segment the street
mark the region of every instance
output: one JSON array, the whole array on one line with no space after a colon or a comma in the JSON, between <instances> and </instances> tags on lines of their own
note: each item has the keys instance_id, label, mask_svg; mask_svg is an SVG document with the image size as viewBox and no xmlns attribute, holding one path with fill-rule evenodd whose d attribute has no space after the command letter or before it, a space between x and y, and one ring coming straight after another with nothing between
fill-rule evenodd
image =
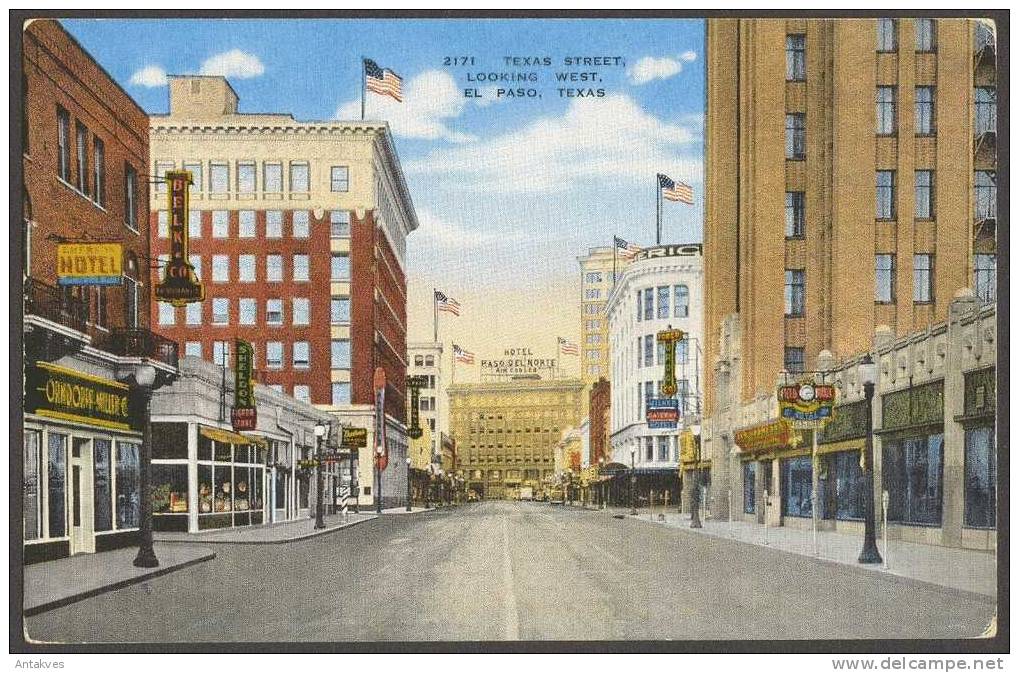
<instances>
[{"instance_id":1,"label":"street","mask_svg":"<svg viewBox=\"0 0 1019 673\"><path fill-rule=\"evenodd\" d=\"M216 559L26 619L29 638L39 641L80 642L535 640L962 638L979 636L995 612L992 600L759 547L591 511L540 503L491 501L419 514L386 516L311 540L269 545L217 545Z\"/></svg>"}]
</instances>

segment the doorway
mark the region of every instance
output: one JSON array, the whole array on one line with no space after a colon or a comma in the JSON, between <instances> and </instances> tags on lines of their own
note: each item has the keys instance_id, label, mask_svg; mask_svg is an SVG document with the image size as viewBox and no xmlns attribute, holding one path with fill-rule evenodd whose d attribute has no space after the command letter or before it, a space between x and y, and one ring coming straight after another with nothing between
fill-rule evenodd
<instances>
[{"instance_id":1,"label":"doorway","mask_svg":"<svg viewBox=\"0 0 1019 673\"><path fill-rule=\"evenodd\" d=\"M92 453L92 440L73 436L72 441L69 470L70 484L70 555L95 552Z\"/></svg>"}]
</instances>

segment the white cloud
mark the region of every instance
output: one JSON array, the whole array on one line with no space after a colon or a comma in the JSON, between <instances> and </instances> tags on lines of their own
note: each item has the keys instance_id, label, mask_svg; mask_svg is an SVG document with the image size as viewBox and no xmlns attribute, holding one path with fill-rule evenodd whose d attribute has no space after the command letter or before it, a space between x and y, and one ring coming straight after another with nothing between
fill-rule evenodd
<instances>
[{"instance_id":1,"label":"white cloud","mask_svg":"<svg viewBox=\"0 0 1019 673\"><path fill-rule=\"evenodd\" d=\"M233 49L210 57L203 62L200 68L199 75L216 75L239 79L253 78L263 74L265 69L263 64L257 56L237 49Z\"/></svg>"},{"instance_id":2,"label":"white cloud","mask_svg":"<svg viewBox=\"0 0 1019 673\"><path fill-rule=\"evenodd\" d=\"M504 102L508 98L504 97L497 97L496 93L499 88L495 86L489 86L485 87L481 87L479 92L482 97L473 99L476 106L481 107L486 107L493 104Z\"/></svg>"},{"instance_id":3,"label":"white cloud","mask_svg":"<svg viewBox=\"0 0 1019 673\"><path fill-rule=\"evenodd\" d=\"M167 85L167 73L162 67L155 65L148 65L132 74L129 84L151 88L163 86Z\"/></svg>"},{"instance_id":4,"label":"white cloud","mask_svg":"<svg viewBox=\"0 0 1019 673\"><path fill-rule=\"evenodd\" d=\"M387 120L395 136L435 140L442 139L457 143L469 142L475 138L471 135L451 128L448 123L462 114L466 100L453 77L446 72L438 70L431 70L422 73L409 80L403 88L403 102L368 92L366 102L366 118ZM360 115L361 100L353 100L339 106L336 113L336 119L357 119Z\"/></svg>"},{"instance_id":5,"label":"white cloud","mask_svg":"<svg viewBox=\"0 0 1019 673\"><path fill-rule=\"evenodd\" d=\"M640 85L659 79L667 79L676 75L682 70L682 63L672 58L666 57L659 58L647 56L640 59L627 71L633 83Z\"/></svg>"},{"instance_id":6,"label":"white cloud","mask_svg":"<svg viewBox=\"0 0 1019 673\"><path fill-rule=\"evenodd\" d=\"M524 238L524 232L506 232L488 228L469 229L461 224L452 222L428 209L417 209L419 227L414 233L415 245L422 243L422 238L441 246L451 246L451 249L460 249L484 247L500 244L511 244Z\"/></svg>"},{"instance_id":7,"label":"white cloud","mask_svg":"<svg viewBox=\"0 0 1019 673\"><path fill-rule=\"evenodd\" d=\"M691 62L697 59L697 53L692 50L687 50L681 54L680 59L685 62Z\"/></svg>"},{"instance_id":8,"label":"white cloud","mask_svg":"<svg viewBox=\"0 0 1019 673\"><path fill-rule=\"evenodd\" d=\"M459 188L512 193L564 192L577 188L576 182L597 180L631 184L652 183L656 171L664 172L677 179L699 181L701 173L697 135L685 126L664 121L646 112L630 97L618 94L599 99L574 99L563 116L540 117L525 127L470 146L436 150L426 157L406 163L408 172L451 177L446 182Z\"/></svg>"}]
</instances>

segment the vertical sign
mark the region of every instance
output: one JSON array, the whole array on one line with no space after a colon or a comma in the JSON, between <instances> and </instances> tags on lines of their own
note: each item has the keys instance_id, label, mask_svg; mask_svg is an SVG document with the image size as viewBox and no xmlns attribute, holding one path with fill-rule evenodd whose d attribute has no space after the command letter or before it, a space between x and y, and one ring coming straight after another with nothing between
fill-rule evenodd
<instances>
[{"instance_id":1,"label":"vertical sign","mask_svg":"<svg viewBox=\"0 0 1019 673\"><path fill-rule=\"evenodd\" d=\"M417 439L421 437L423 432L420 426L419 412L420 400L420 389L427 385L427 377L423 376L409 376L405 382L410 392L410 421L408 429L408 438Z\"/></svg>"},{"instance_id":2,"label":"vertical sign","mask_svg":"<svg viewBox=\"0 0 1019 673\"><path fill-rule=\"evenodd\" d=\"M685 334L682 330L674 329L668 329L657 332L657 341L665 346L665 359L664 363L665 369L661 387L661 393L666 397L671 398L677 393L677 385L675 375L675 357L676 343L684 338Z\"/></svg>"},{"instance_id":3,"label":"vertical sign","mask_svg":"<svg viewBox=\"0 0 1019 673\"><path fill-rule=\"evenodd\" d=\"M234 430L254 430L257 426L257 411L253 387L253 349L251 344L241 339L235 339L235 403L231 416Z\"/></svg>"},{"instance_id":4,"label":"vertical sign","mask_svg":"<svg viewBox=\"0 0 1019 673\"><path fill-rule=\"evenodd\" d=\"M162 281L155 286L155 296L157 300L168 302L178 307L191 303L204 301L205 295L204 286L199 282L189 261L188 249L189 191L192 180L190 171L168 171L165 177L168 186L169 202L169 216L170 258L166 265Z\"/></svg>"},{"instance_id":5,"label":"vertical sign","mask_svg":"<svg viewBox=\"0 0 1019 673\"><path fill-rule=\"evenodd\" d=\"M375 459L377 468L380 472L386 469L388 462L388 449L385 434L385 399L386 377L385 370L381 367L376 367L373 380L375 395Z\"/></svg>"}]
</instances>

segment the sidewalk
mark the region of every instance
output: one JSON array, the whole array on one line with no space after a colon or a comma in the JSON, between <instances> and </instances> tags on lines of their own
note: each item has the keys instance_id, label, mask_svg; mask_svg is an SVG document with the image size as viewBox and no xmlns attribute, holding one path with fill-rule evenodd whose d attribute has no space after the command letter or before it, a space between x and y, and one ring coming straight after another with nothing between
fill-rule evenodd
<instances>
[{"instance_id":1,"label":"sidewalk","mask_svg":"<svg viewBox=\"0 0 1019 673\"><path fill-rule=\"evenodd\" d=\"M890 540L886 551L879 526L878 535L878 547L888 566L859 564L857 560L862 546L862 536L832 531L818 531L819 559L877 572L889 574L990 597L997 597L997 556L988 552L913 543L899 540ZM768 527L766 540L764 525L739 521L731 522L708 519L702 520L703 529L689 528L690 514L666 513L664 522L659 520L660 508L656 508L653 523L647 508L639 509L639 517L630 517L628 508L613 508L601 511L610 515L624 515L626 519L639 519L644 522L680 528L698 534L730 539L747 544L754 544L804 556L813 556L812 531L786 527Z\"/></svg>"},{"instance_id":2,"label":"sidewalk","mask_svg":"<svg viewBox=\"0 0 1019 673\"><path fill-rule=\"evenodd\" d=\"M375 513L366 513L356 514L351 512L346 521L341 513L324 516L325 529L314 529L315 519L303 517L299 519L271 524L209 530L195 533L177 532L154 532L154 539L159 542L170 543L223 544L277 544L310 538L329 533L376 518Z\"/></svg>"},{"instance_id":3,"label":"sidewalk","mask_svg":"<svg viewBox=\"0 0 1019 673\"><path fill-rule=\"evenodd\" d=\"M205 547L168 545L156 543L153 548L160 564L157 568L137 568L132 564L138 550L136 546L92 554L79 554L70 557L29 565L24 568L24 593L23 608L25 616L30 616L156 577L215 558L215 553Z\"/></svg>"}]
</instances>

